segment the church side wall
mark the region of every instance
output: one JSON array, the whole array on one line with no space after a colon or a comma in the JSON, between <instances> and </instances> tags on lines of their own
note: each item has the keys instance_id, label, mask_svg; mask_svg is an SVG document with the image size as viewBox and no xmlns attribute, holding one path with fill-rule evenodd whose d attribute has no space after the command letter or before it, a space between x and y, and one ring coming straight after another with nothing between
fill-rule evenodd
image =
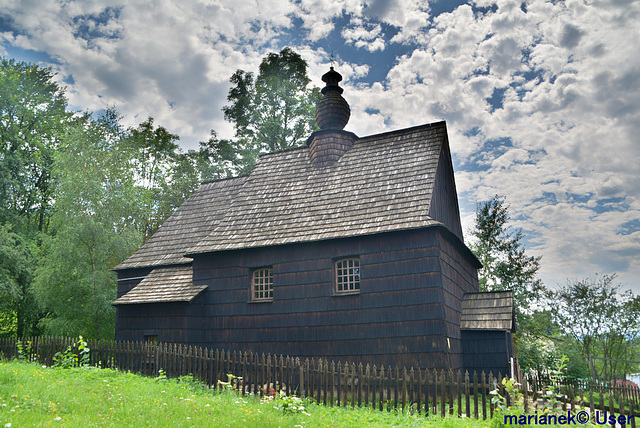
<instances>
[{"instance_id":1,"label":"church side wall","mask_svg":"<svg viewBox=\"0 0 640 428\"><path fill-rule=\"evenodd\" d=\"M166 342L186 343L222 349L361 362L365 363L435 368L461 368L463 364L459 325L462 294L467 291L478 291L474 268L462 258L456 249L437 228L389 233L362 237L202 255L194 258L194 284L205 284L209 287L190 303L118 305L117 338L121 340L155 339ZM340 258L357 256L360 260L361 277L359 294L339 295L334 291L334 264ZM255 268L272 267L274 279L274 298L272 302L252 302L250 290L251 276Z\"/></svg>"},{"instance_id":2,"label":"church side wall","mask_svg":"<svg viewBox=\"0 0 640 428\"><path fill-rule=\"evenodd\" d=\"M442 282L440 272L439 241L435 229L383 234L373 236L214 254L197 257L194 261L194 282L209 285L204 294L197 329L201 338L199 344L210 347L305 357L319 357L340 360L421 367L446 367L448 363L446 352L446 324L444 320ZM334 264L337 259L353 256L360 257L360 294L338 295L334 292ZM253 303L249 292L252 270L261 267L273 267L274 290L272 302Z\"/></svg>"}]
</instances>

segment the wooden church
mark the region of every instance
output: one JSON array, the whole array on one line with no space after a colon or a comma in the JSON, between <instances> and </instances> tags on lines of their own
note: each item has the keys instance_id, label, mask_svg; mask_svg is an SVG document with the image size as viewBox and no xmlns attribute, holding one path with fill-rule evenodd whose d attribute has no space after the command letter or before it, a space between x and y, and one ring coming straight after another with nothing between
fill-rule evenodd
<instances>
[{"instance_id":1,"label":"wooden church","mask_svg":"<svg viewBox=\"0 0 640 428\"><path fill-rule=\"evenodd\" d=\"M249 175L203 183L140 250L115 268L118 278L116 339L121 340L147 340L191 344L214 348L358 362L423 368L486 369L509 374L509 362L513 354L511 334L515 330L512 293L478 293L477 269L482 266L463 240L446 124L441 122L363 137L344 130L351 112L342 95L341 76L332 69L322 77L326 84L315 115L320 130L308 137L307 146L263 155Z\"/></svg>"}]
</instances>

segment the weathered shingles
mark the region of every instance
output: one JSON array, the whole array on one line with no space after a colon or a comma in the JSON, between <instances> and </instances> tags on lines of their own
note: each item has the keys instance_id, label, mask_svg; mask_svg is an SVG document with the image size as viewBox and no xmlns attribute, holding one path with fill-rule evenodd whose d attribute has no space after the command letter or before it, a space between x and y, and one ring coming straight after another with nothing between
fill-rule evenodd
<instances>
[{"instance_id":1,"label":"weathered shingles","mask_svg":"<svg viewBox=\"0 0 640 428\"><path fill-rule=\"evenodd\" d=\"M512 330L513 326L514 309L513 294L511 291L496 291L494 292L466 293L463 298L461 320L461 329L466 330Z\"/></svg>"},{"instance_id":2,"label":"weathered shingles","mask_svg":"<svg viewBox=\"0 0 640 428\"><path fill-rule=\"evenodd\" d=\"M136 253L116 267L115 270L143 267L185 263L190 263L191 259L184 257L186 250L195 245L208 235L222 218L247 177L237 177L239 178L221 180L202 184L190 198L178 208L174 214L170 216L154 235Z\"/></svg>"},{"instance_id":3,"label":"weathered shingles","mask_svg":"<svg viewBox=\"0 0 640 428\"><path fill-rule=\"evenodd\" d=\"M353 236L436 225L441 224L427 215L438 161L445 135L445 125L441 123L361 139L334 165L322 169L311 166L307 147L303 148L262 156L223 218L206 238L189 250L190 254Z\"/></svg>"},{"instance_id":4,"label":"weathered shingles","mask_svg":"<svg viewBox=\"0 0 640 428\"><path fill-rule=\"evenodd\" d=\"M182 266L164 266L156 268L148 275L135 287L123 296L113 302L114 305L125 304L152 303L173 302L188 302L207 287L206 285L193 285L192 278L192 265L184 265Z\"/></svg>"}]
</instances>

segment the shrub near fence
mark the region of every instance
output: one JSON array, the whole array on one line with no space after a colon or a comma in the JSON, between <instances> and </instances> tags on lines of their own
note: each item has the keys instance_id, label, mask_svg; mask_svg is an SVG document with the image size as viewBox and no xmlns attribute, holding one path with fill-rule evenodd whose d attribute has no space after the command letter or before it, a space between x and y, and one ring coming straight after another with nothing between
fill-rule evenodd
<instances>
[{"instance_id":1,"label":"shrub near fence","mask_svg":"<svg viewBox=\"0 0 640 428\"><path fill-rule=\"evenodd\" d=\"M90 349L89 365L132 372L155 377L162 369L167 377L191 376L213 388L220 387L220 382L227 382L229 373L236 376L236 388L240 394L267 395L285 394L307 397L327 406L364 406L386 411L401 409L428 415L454 415L485 419L493 417L494 409L489 392L496 388L509 404L510 398L504 389L501 377L496 378L491 374L445 370L413 369L356 365L352 363L338 363L319 360L222 351L177 344L118 341L89 340L88 345ZM19 341L14 338L0 339L0 354L7 358L21 358L53 366L55 353L77 345L73 338L36 337ZM610 394L609 404L605 409L603 397L599 400L602 410L631 416L639 408L638 397L619 388L606 389L603 385L599 397ZM582 393L582 402L594 408L594 389L589 389L590 397L585 397L585 389L573 390L567 385L554 385L555 392L562 392L564 411L568 403L576 403ZM526 413L547 388L539 378L523 381L524 409Z\"/></svg>"},{"instance_id":2,"label":"shrub near fence","mask_svg":"<svg viewBox=\"0 0 640 428\"><path fill-rule=\"evenodd\" d=\"M548 376L537 377L527 377L527 382L534 396L539 396L551 388L562 396L562 406L565 411L568 403L582 403L591 409L598 410L602 413L631 415L640 416L640 389L636 386L608 384L600 382L591 382L579 380L569 381L562 381L554 380Z\"/></svg>"}]
</instances>

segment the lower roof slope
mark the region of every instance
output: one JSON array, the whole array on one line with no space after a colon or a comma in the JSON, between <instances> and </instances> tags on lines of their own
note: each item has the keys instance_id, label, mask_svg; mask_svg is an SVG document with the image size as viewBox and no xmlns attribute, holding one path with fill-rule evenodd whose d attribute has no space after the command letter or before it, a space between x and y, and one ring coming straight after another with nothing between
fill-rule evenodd
<instances>
[{"instance_id":1,"label":"lower roof slope","mask_svg":"<svg viewBox=\"0 0 640 428\"><path fill-rule=\"evenodd\" d=\"M189 302L208 286L204 285L194 285L192 279L192 266L190 264L179 266L166 266L155 268L136 286L131 290L113 302L113 305L148 303L181 302Z\"/></svg>"},{"instance_id":2,"label":"lower roof slope","mask_svg":"<svg viewBox=\"0 0 640 428\"><path fill-rule=\"evenodd\" d=\"M203 183L190 198L186 201L171 215L151 238L133 255L114 268L116 270L174 264L190 263L192 259L184 257L185 252L209 234L223 217L245 181L246 177L235 178Z\"/></svg>"}]
</instances>

